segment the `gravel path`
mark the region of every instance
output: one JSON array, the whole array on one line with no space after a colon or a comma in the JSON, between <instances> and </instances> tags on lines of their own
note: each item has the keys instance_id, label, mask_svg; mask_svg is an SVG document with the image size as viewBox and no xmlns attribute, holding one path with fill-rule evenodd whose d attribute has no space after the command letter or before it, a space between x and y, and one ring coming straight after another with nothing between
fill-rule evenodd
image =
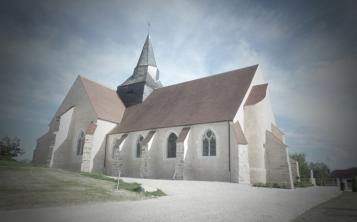
<instances>
[{"instance_id":1,"label":"gravel path","mask_svg":"<svg viewBox=\"0 0 357 222\"><path fill-rule=\"evenodd\" d=\"M28 222L33 221L49 221L53 222L62 221L90 222L109 221L143 221L147 222L168 221L203 221L207 222L212 221L270 221L274 222L285 221L290 221L312 207L340 194L336 187L322 187L300 188L292 190L261 188L257 188L233 183L215 182L190 181L154 180L144 179L123 178L126 182L135 181L149 187L162 189L168 196L152 199L140 201L132 201L100 203L63 207L19 210L13 211L4 211L0 212L0 218L5 218L5 221L24 221Z\"/></svg>"}]
</instances>

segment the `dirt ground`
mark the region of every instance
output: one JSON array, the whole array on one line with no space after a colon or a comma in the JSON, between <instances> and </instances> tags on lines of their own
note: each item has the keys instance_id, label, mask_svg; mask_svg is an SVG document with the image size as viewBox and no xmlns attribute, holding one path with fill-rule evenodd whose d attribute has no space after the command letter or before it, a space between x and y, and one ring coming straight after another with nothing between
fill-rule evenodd
<instances>
[{"instance_id":1,"label":"dirt ground","mask_svg":"<svg viewBox=\"0 0 357 222\"><path fill-rule=\"evenodd\" d=\"M357 193L349 192L344 192L340 195L309 210L298 217L291 222L313 222L317 221L326 222L353 222L357 221Z\"/></svg>"}]
</instances>

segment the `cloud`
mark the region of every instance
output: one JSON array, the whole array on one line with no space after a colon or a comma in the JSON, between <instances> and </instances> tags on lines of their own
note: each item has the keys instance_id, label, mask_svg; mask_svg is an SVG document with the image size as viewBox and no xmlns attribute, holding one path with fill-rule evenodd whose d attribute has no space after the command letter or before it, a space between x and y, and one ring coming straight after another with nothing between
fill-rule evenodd
<instances>
[{"instance_id":1,"label":"cloud","mask_svg":"<svg viewBox=\"0 0 357 222\"><path fill-rule=\"evenodd\" d=\"M49 121L78 74L82 75L114 89L131 74L136 63L147 31L146 26L147 22L151 22L151 34L157 62L161 73L161 79L164 84L168 85L255 64L260 64L259 69L269 83L273 108L277 116L278 122L285 132L291 150L295 152L302 151L312 155L312 160L326 160L335 155L338 160L330 161L335 167L353 164L347 154L355 152L353 140L357 118L352 118L356 112L355 91L356 50L355 37L357 32L350 29L356 21L350 4L336 6L332 1L322 5L311 3L267 4L263 1L209 1L108 1L104 2L88 1L67 1L55 2L39 1L34 4L6 3L0 10L0 24L6 29L0 29L0 63L1 67L0 86L0 97L4 104L0 108L0 118L12 124L13 128L31 128L32 143L28 133L18 130L26 138L28 150L34 149L35 138L46 130L45 122ZM1 129L1 134L5 133L7 129Z\"/></svg>"}]
</instances>

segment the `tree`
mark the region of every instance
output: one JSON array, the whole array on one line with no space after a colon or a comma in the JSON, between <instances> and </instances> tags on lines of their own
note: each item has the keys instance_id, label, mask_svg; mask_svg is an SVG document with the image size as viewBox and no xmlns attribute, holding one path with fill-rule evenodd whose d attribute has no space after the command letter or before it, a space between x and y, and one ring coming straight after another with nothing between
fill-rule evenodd
<instances>
[{"instance_id":1,"label":"tree","mask_svg":"<svg viewBox=\"0 0 357 222\"><path fill-rule=\"evenodd\" d=\"M313 163L312 161L310 164L310 169L314 170L313 171L314 176L316 179L317 186L318 185L325 185L328 179L330 174L330 170L326 164L321 162Z\"/></svg>"},{"instance_id":2,"label":"tree","mask_svg":"<svg viewBox=\"0 0 357 222\"><path fill-rule=\"evenodd\" d=\"M306 160L305 154L301 153L299 154L291 154L290 157L291 158L297 161L299 165L300 177L303 178L309 178L310 176L310 169Z\"/></svg>"},{"instance_id":3,"label":"tree","mask_svg":"<svg viewBox=\"0 0 357 222\"><path fill-rule=\"evenodd\" d=\"M4 136L0 142L0 156L3 158L8 159L12 159L20 155L22 155L25 153L23 149L20 146L20 139L16 138L18 137L11 138L7 136L5 138Z\"/></svg>"}]
</instances>

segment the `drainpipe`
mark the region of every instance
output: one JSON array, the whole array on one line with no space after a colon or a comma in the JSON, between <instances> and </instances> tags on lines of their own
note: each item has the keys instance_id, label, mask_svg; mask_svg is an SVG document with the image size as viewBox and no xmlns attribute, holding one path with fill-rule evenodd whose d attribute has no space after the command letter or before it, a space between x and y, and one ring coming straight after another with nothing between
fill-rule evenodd
<instances>
[{"instance_id":1,"label":"drainpipe","mask_svg":"<svg viewBox=\"0 0 357 222\"><path fill-rule=\"evenodd\" d=\"M232 182L231 177L231 140L230 136L231 138L230 127L230 123L231 122L227 121L228 131L228 164L229 176L230 182Z\"/></svg>"}]
</instances>

